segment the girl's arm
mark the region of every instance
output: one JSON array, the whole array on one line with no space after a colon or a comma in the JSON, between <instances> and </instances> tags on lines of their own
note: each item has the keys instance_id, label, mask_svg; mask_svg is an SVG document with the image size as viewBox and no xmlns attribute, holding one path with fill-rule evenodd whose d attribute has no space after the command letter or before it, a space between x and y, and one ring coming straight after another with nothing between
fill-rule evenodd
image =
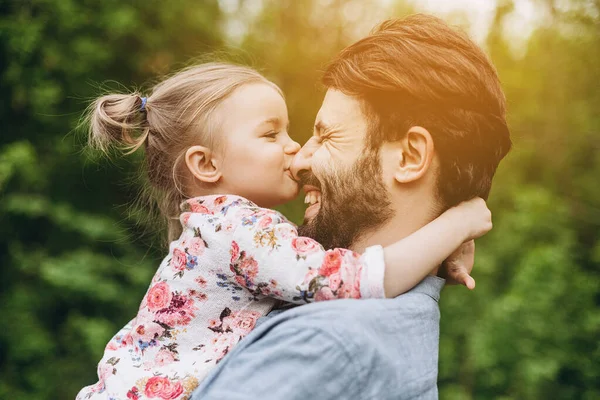
<instances>
[{"instance_id":1,"label":"girl's arm","mask_svg":"<svg viewBox=\"0 0 600 400\"><path fill-rule=\"evenodd\" d=\"M383 279L384 263L381 248L373 248L361 255L348 249L325 250L319 243L312 239L298 236L296 227L276 211L257 208L239 208L235 213L241 217L236 219L237 226L233 232L230 253L230 270L233 274L230 279L259 296L263 295L298 304L316 301L344 298L383 297Z\"/></svg>"},{"instance_id":2,"label":"girl's arm","mask_svg":"<svg viewBox=\"0 0 600 400\"><path fill-rule=\"evenodd\" d=\"M416 285L429 273L437 267L459 247L465 242L482 236L492 228L491 214L483 199L475 198L450 209L434 220L412 234L393 244L384 248L384 257L386 266L384 284L386 297L394 297L407 291Z\"/></svg>"},{"instance_id":3,"label":"girl's arm","mask_svg":"<svg viewBox=\"0 0 600 400\"><path fill-rule=\"evenodd\" d=\"M348 249L325 250L320 244L309 238L298 236L295 227L277 212L256 208L254 214L248 215L248 210L243 209L244 216L233 234L230 265L233 280L258 295L270 296L289 302L300 303L341 298L394 297L412 288L456 249L462 243L476 234L481 235L490 229L482 227L486 211L489 219L489 212L483 200L464 203L441 216L415 233L383 249L379 245L368 248L362 256Z\"/></svg>"}]
</instances>

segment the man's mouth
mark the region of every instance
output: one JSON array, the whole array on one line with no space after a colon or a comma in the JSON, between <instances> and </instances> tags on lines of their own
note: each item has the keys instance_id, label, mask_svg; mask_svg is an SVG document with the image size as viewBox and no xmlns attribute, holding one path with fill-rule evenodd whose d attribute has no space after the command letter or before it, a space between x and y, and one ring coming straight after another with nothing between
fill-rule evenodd
<instances>
[{"instance_id":1,"label":"man's mouth","mask_svg":"<svg viewBox=\"0 0 600 400\"><path fill-rule=\"evenodd\" d=\"M306 194L304 203L309 205L305 212L304 219L310 219L314 217L318 212L320 208L321 200L321 193L319 189L313 186L307 185L302 187Z\"/></svg>"}]
</instances>

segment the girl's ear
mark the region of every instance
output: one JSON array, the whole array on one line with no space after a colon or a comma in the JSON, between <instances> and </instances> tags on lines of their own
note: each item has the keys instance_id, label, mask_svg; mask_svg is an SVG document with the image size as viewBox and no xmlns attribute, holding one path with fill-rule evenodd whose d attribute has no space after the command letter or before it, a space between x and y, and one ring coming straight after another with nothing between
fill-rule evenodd
<instances>
[{"instance_id":1,"label":"girl's ear","mask_svg":"<svg viewBox=\"0 0 600 400\"><path fill-rule=\"evenodd\" d=\"M221 172L217 161L213 157L211 150L203 146L195 145L188 149L185 154L185 162L188 169L194 177L201 182L212 183L216 183L221 177Z\"/></svg>"}]
</instances>

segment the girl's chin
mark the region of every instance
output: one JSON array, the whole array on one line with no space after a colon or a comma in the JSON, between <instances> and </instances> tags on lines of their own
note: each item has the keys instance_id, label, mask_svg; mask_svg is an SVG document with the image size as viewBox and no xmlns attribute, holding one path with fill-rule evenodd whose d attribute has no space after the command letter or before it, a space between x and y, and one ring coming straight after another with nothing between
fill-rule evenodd
<instances>
[{"instance_id":1,"label":"girl's chin","mask_svg":"<svg viewBox=\"0 0 600 400\"><path fill-rule=\"evenodd\" d=\"M282 199L282 203L286 203L291 201L298 197L299 190L295 190L293 191L292 191L283 198Z\"/></svg>"},{"instance_id":2,"label":"girl's chin","mask_svg":"<svg viewBox=\"0 0 600 400\"><path fill-rule=\"evenodd\" d=\"M295 199L298 195L300 191L300 187L298 183L296 181L292 180L290 185L286 185L288 186L288 190L286 190L286 196L287 200L285 201L290 201Z\"/></svg>"},{"instance_id":3,"label":"girl's chin","mask_svg":"<svg viewBox=\"0 0 600 400\"><path fill-rule=\"evenodd\" d=\"M277 193L280 195L275 198L275 195L271 200L271 205L265 208L270 208L284 204L292 201L297 198L299 191L298 187L294 190L289 190L285 192Z\"/></svg>"}]
</instances>

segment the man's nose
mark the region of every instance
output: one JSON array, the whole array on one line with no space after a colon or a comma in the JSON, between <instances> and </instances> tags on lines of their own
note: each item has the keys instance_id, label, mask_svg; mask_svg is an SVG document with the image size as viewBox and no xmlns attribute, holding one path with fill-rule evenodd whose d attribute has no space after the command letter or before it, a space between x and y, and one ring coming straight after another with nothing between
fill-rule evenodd
<instances>
[{"instance_id":1,"label":"man's nose","mask_svg":"<svg viewBox=\"0 0 600 400\"><path fill-rule=\"evenodd\" d=\"M301 148L300 144L295 141L291 140L286 144L284 148L284 152L287 154L291 155L295 155Z\"/></svg>"},{"instance_id":2,"label":"man's nose","mask_svg":"<svg viewBox=\"0 0 600 400\"><path fill-rule=\"evenodd\" d=\"M290 169L293 177L298 181L300 180L299 176L302 171L311 171L311 162L313 151L308 142L307 145L303 146L294 157L291 164Z\"/></svg>"}]
</instances>

